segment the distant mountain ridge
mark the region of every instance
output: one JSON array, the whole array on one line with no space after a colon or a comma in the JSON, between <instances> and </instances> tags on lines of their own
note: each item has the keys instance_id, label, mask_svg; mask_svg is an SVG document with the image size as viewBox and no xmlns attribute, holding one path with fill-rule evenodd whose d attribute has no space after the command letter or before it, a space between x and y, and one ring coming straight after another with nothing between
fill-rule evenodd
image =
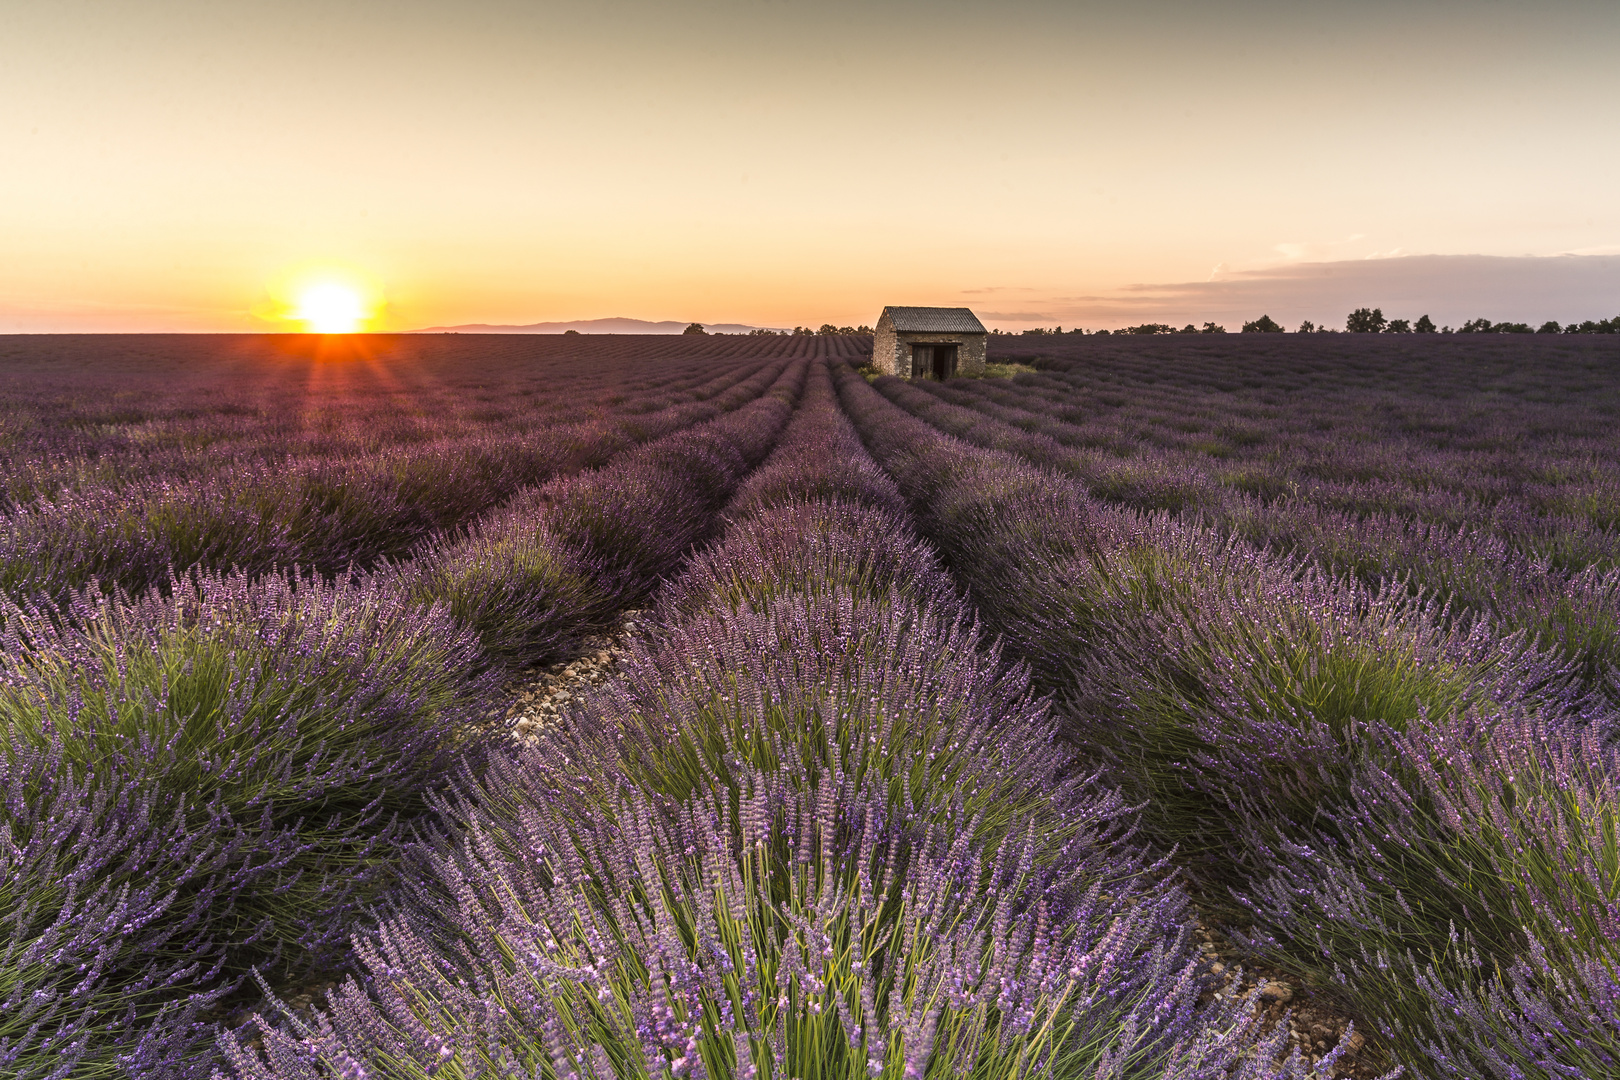
<instances>
[{"instance_id":1,"label":"distant mountain ridge","mask_svg":"<svg viewBox=\"0 0 1620 1080\"><path fill-rule=\"evenodd\" d=\"M432 327L406 332L413 333L506 333L561 334L571 330L583 334L681 334L690 323L672 320L651 321L620 317L585 320L546 322L517 325L487 324L481 323ZM762 328L749 325L720 323L704 325L706 331L718 333L745 333Z\"/></svg>"}]
</instances>

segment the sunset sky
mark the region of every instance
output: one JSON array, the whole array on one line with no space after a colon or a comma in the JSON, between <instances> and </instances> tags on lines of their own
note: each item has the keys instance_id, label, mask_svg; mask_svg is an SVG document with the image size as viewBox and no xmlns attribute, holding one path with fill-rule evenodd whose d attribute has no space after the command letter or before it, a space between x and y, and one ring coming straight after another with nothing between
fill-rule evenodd
<instances>
[{"instance_id":1,"label":"sunset sky","mask_svg":"<svg viewBox=\"0 0 1620 1080\"><path fill-rule=\"evenodd\" d=\"M1569 321L1620 314L1620 2L1595 2L1002 2L544 2L7 0L0 16L0 331L286 330L296 291L317 278L352 282L378 307L377 329L626 316L778 326L873 322L884 304L967 304L995 327L1241 320L1261 314L1340 325L1352 306L1381 306L1389 316Z\"/></svg>"}]
</instances>

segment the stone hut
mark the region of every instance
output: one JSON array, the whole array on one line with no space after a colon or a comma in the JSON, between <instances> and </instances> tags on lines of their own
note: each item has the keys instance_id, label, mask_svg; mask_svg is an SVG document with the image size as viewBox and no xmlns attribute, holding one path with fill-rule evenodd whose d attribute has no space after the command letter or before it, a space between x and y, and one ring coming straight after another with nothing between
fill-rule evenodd
<instances>
[{"instance_id":1,"label":"stone hut","mask_svg":"<svg viewBox=\"0 0 1620 1080\"><path fill-rule=\"evenodd\" d=\"M945 379L957 375L979 375L985 371L987 330L969 308L919 307L887 306L875 326L873 364L879 373L911 378Z\"/></svg>"}]
</instances>

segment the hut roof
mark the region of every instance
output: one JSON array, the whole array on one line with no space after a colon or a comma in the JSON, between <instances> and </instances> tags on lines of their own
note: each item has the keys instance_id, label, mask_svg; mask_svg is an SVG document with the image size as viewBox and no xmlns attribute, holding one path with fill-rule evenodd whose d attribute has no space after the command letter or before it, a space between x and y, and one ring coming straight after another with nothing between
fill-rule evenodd
<instances>
[{"instance_id":1,"label":"hut roof","mask_svg":"<svg viewBox=\"0 0 1620 1080\"><path fill-rule=\"evenodd\" d=\"M900 332L948 333L967 333L986 334L986 329L969 308L886 306L882 313L889 317L894 330Z\"/></svg>"}]
</instances>

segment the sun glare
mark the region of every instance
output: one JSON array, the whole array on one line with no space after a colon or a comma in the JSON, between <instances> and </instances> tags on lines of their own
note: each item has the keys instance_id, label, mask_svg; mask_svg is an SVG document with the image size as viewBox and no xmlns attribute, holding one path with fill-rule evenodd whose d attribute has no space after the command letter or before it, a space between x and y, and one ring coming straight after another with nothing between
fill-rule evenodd
<instances>
[{"instance_id":1,"label":"sun glare","mask_svg":"<svg viewBox=\"0 0 1620 1080\"><path fill-rule=\"evenodd\" d=\"M366 304L360 292L351 286L334 282L323 282L306 287L299 295L293 318L306 324L311 332L325 334L353 333L359 330L367 317Z\"/></svg>"}]
</instances>

